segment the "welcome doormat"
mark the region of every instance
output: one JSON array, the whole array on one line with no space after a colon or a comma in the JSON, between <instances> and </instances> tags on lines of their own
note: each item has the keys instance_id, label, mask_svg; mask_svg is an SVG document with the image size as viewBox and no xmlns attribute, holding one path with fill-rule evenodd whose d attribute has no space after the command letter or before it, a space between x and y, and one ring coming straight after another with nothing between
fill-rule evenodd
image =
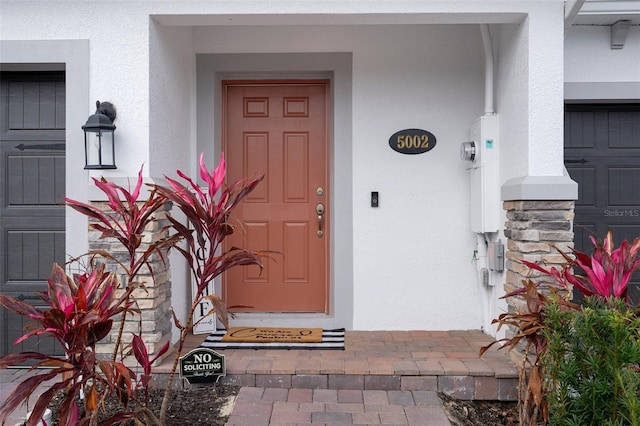
<instances>
[{"instance_id":1,"label":"welcome doormat","mask_svg":"<svg viewBox=\"0 0 640 426\"><path fill-rule=\"evenodd\" d=\"M266 339L254 339L254 341L226 341L222 338L227 334L227 330L218 330L207 337L200 346L216 350L231 349L312 349L341 350L345 350L345 328L330 330L321 330L321 340L315 342L293 341L284 341L277 339L268 340ZM231 327L229 331L236 329L247 329L264 330L266 327ZM313 330L311 329L295 329L298 330Z\"/></svg>"},{"instance_id":2,"label":"welcome doormat","mask_svg":"<svg viewBox=\"0 0 640 426\"><path fill-rule=\"evenodd\" d=\"M259 342L310 343L318 343L322 341L322 328L288 328L266 327L231 327L221 339L222 342L250 342L254 343Z\"/></svg>"}]
</instances>

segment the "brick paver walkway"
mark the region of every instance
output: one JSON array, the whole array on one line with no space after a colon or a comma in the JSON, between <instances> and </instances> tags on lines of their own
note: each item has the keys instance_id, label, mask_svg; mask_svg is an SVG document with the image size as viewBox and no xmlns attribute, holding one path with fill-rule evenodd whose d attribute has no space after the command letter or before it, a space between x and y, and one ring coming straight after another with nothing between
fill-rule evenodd
<instances>
[{"instance_id":1,"label":"brick paver walkway","mask_svg":"<svg viewBox=\"0 0 640 426\"><path fill-rule=\"evenodd\" d=\"M450 426L437 394L438 390L464 400L516 400L518 379L517 369L506 352L493 348L480 358L478 354L480 348L494 340L478 330L468 331L350 331L346 333L345 351L317 350L230 350L218 351L226 356L227 374L221 382L242 386L229 420L229 425L330 424L380 424ZM198 345L204 336L193 336L188 350ZM156 372L168 371L168 361L156 368Z\"/></svg>"},{"instance_id":2,"label":"brick paver walkway","mask_svg":"<svg viewBox=\"0 0 640 426\"><path fill-rule=\"evenodd\" d=\"M227 374L220 382L242 386L229 420L230 425L321 424L382 424L448 426L449 422L437 395L438 391L466 400L516 400L518 373L508 354L493 348L481 358L477 354L481 347L491 342L492 338L478 331L348 331L344 350L234 350L218 351L226 356ZM0 370L0 403L15 387L24 371ZM162 386L174 358L170 356L153 370L157 386ZM191 336L184 353L196 347L206 336ZM11 419L19 419L27 410L20 410Z\"/></svg>"},{"instance_id":3,"label":"brick paver walkway","mask_svg":"<svg viewBox=\"0 0 640 426\"><path fill-rule=\"evenodd\" d=\"M42 370L36 370L36 372L31 372L27 369L0 369L0 405L2 405L6 399L16 387L30 375L42 373ZM47 389L47 383L45 383L36 389L36 390L29 400L29 404L21 406L12 413L6 421L6 425L11 426L23 421L28 411L33 408L38 396Z\"/></svg>"},{"instance_id":4,"label":"brick paver walkway","mask_svg":"<svg viewBox=\"0 0 640 426\"><path fill-rule=\"evenodd\" d=\"M518 372L506 351L498 351L495 346L479 358L479 349L494 340L478 330L465 331L347 331L344 350L220 350L226 357L227 376L222 379L221 383L262 388L285 388L375 390L418 390L441 391L464 400L516 400ZM172 359L167 358L154 372L160 373L169 371ZM194 336L184 353L197 346L204 336Z\"/></svg>"},{"instance_id":5,"label":"brick paver walkway","mask_svg":"<svg viewBox=\"0 0 640 426\"><path fill-rule=\"evenodd\" d=\"M438 397L435 391L397 391L363 390L307 389L288 389L243 387L238 395L232 415L229 417L227 425L257 425L298 424L381 424L451 426Z\"/></svg>"}]
</instances>

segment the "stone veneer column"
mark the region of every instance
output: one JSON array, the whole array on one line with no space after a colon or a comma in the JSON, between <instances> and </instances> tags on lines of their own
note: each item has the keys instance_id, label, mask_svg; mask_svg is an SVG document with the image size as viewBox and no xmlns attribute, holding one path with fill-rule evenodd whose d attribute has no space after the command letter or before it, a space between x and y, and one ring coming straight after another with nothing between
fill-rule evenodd
<instances>
[{"instance_id":1,"label":"stone veneer column","mask_svg":"<svg viewBox=\"0 0 640 426\"><path fill-rule=\"evenodd\" d=\"M559 268L564 264L565 260L550 244L554 245L565 252L573 247L573 237L572 224L574 216L574 201L540 200L531 201L521 200L514 201L504 201L503 206L507 213L504 234L508 238L506 258L506 270L505 291L508 293L523 286L523 281L529 279L536 281L544 279L539 272L531 270L518 261L525 260L536 263L543 263L548 267L555 267ZM523 298L506 298L510 313L525 308Z\"/></svg>"},{"instance_id":2,"label":"stone veneer column","mask_svg":"<svg viewBox=\"0 0 640 426\"><path fill-rule=\"evenodd\" d=\"M123 342L127 343L131 342L133 332L137 334L141 332L149 354L155 354L166 342L171 340L172 318L170 311L171 303L171 277L168 253L164 252L163 259L156 253L152 254L149 260L150 269L144 265L135 280L144 284L145 289L139 288L133 292L140 314L127 314L123 334ZM168 236L168 231L162 230L170 223L166 218L166 214L171 208L171 203L167 203L154 214L154 219L143 232L142 243L137 251L144 252L151 243ZM114 238L100 239L101 233L90 228L89 233L89 250L105 250L115 257L121 263L128 264L129 260L128 252L120 242ZM114 322L111 334L96 345L96 351L100 356L109 357L113 352L120 324L118 320ZM117 274L120 289L117 296L121 294L127 283L127 275L122 267L112 261L107 261L106 269ZM110 210L106 202L92 202L91 204L106 212ZM125 362L129 365L136 364L134 359L131 355Z\"/></svg>"}]
</instances>

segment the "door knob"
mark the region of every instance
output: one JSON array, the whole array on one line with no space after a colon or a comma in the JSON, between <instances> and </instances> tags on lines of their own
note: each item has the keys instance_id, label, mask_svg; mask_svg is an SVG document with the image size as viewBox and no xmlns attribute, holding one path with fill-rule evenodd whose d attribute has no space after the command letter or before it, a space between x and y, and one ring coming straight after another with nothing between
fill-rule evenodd
<instances>
[{"instance_id":1,"label":"door knob","mask_svg":"<svg viewBox=\"0 0 640 426\"><path fill-rule=\"evenodd\" d=\"M318 223L317 237L322 238L323 234L323 216L325 212L325 208L323 204L319 202L316 206L316 210Z\"/></svg>"}]
</instances>

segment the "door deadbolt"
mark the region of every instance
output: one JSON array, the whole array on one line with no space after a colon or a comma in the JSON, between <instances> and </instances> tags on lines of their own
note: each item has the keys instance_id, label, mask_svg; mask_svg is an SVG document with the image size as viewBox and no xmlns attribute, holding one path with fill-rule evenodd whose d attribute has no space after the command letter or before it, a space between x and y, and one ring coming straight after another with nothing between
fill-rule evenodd
<instances>
[{"instance_id":1,"label":"door deadbolt","mask_svg":"<svg viewBox=\"0 0 640 426\"><path fill-rule=\"evenodd\" d=\"M317 196L322 196L324 195L324 191L322 187L318 187L316 191Z\"/></svg>"}]
</instances>

